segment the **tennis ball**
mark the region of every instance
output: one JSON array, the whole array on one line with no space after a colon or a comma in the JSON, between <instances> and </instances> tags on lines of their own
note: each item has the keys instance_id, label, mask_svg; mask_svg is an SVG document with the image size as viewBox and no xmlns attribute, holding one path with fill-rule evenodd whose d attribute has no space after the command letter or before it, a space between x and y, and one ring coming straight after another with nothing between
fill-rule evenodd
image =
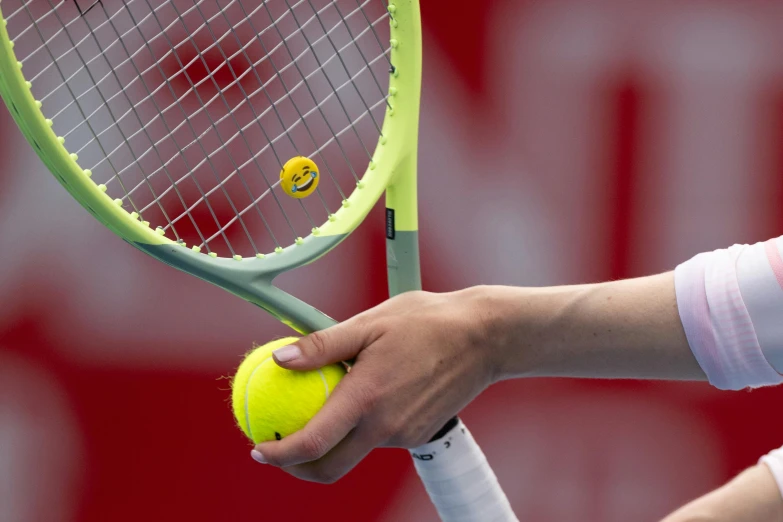
<instances>
[{"instance_id":1,"label":"tennis ball","mask_svg":"<svg viewBox=\"0 0 783 522\"><path fill-rule=\"evenodd\" d=\"M294 336L270 342L253 350L240 365L232 382L232 402L235 419L245 435L255 443L278 440L299 430L320 410L333 389L347 372L341 364L335 364L311 371L293 371L279 367L272 358L272 351L298 341Z\"/></svg>"}]
</instances>

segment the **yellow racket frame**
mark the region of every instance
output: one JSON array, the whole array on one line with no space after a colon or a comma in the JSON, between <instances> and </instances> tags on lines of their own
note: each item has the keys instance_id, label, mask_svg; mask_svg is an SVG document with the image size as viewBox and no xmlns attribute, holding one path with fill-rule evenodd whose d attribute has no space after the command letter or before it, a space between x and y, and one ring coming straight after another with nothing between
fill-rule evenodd
<instances>
[{"instance_id":1,"label":"yellow racket frame","mask_svg":"<svg viewBox=\"0 0 783 522\"><path fill-rule=\"evenodd\" d=\"M315 309L273 286L271 282L280 273L311 262L332 249L361 223L386 190L386 206L393 211L392 231L387 244L390 288L392 295L402 291L420 288L418 249L418 227L416 177L418 131L422 61L421 28L418 0L395 0L389 3L391 60L394 66L390 74L388 104L379 141L365 172L356 187L337 212L305 238L298 238L291 246L245 259L238 255L231 258L213 257L167 238L162 228L154 228L123 208L122 202L107 195L105 186L96 184L91 178L91 172L81 167L77 156L68 150L68 143L54 132L52 122L42 111L42 105L32 94L32 84L25 78L23 65L17 58L7 30L8 23L0 7L0 93L12 116L42 161L74 198L108 228L131 244L164 262L219 286L263 308L299 332L305 333L330 326L333 321Z\"/></svg>"},{"instance_id":2,"label":"yellow racket frame","mask_svg":"<svg viewBox=\"0 0 783 522\"><path fill-rule=\"evenodd\" d=\"M389 102L380 140L370 163L359 184L333 218L316 229L313 235L332 236L348 234L358 226L383 193L388 187L387 206L396 210L397 230L417 231L416 187L415 178L421 67L421 41L418 2L414 0L399 0L389 4L391 31L391 61L396 65L389 82ZM41 103L36 100L31 92L32 84L25 78L22 63L18 61L8 34L6 21L0 7L0 93L14 119L40 158L69 192L98 219L117 234L132 242L150 245L168 244L181 246L138 220L138 216L125 210L105 193L105 187L97 184L89 177L91 173L80 166L76 155L69 152L67 144L52 130L52 123L41 110Z\"/></svg>"}]
</instances>

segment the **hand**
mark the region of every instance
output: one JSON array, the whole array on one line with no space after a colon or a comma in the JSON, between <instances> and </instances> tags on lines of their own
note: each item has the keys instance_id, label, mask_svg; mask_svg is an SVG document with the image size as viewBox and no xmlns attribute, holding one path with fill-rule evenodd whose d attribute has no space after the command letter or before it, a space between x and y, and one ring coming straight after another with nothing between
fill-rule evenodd
<instances>
[{"instance_id":1,"label":"hand","mask_svg":"<svg viewBox=\"0 0 783 522\"><path fill-rule=\"evenodd\" d=\"M495 372L486 340L489 329L479 288L463 291L445 294L414 292L403 294L336 326L304 337L294 345L277 350L273 356L280 366L295 370L316 369L333 362L355 360L351 370L337 386L320 412L301 430L281 440L258 444L253 453L254 459L283 468L288 473L301 479L331 484L356 466L374 447L412 448L424 444L451 418L491 383Z\"/></svg>"},{"instance_id":2,"label":"hand","mask_svg":"<svg viewBox=\"0 0 783 522\"><path fill-rule=\"evenodd\" d=\"M282 440L259 444L253 454L255 459L281 467L294 476L317 482L332 482L343 476L376 446L414 448L426 442L455 414L495 380L529 376L680 379L703 380L705 376L690 349L678 313L672 272L655 276L600 284L545 288L479 287L447 294L415 292L402 295L338 325L305 337L294 345L277 351L275 357L280 366L299 370L314 369L337 361L356 360L352 370L338 385L320 412L300 431Z\"/></svg>"}]
</instances>

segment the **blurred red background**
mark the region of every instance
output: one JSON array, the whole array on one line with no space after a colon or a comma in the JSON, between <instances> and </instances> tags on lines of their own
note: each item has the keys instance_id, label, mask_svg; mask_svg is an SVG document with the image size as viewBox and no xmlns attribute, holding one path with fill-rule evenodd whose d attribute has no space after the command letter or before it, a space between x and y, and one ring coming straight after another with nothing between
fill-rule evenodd
<instances>
[{"instance_id":1,"label":"blurred red background","mask_svg":"<svg viewBox=\"0 0 783 522\"><path fill-rule=\"evenodd\" d=\"M766 239L783 233L783 67L779 54L783 37L783 5L760 1L496 1L468 3L427 0L422 3L426 48L420 155L424 287L442 292L479 283L553 285L623 278L668 270L697 252ZM288 332L251 306L149 259L101 229L50 177L2 110L0 114L0 213L0 290L4 305L0 311L0 519L4 522L120 522L142 520L234 521L277 520L436 520L404 450L377 450L349 476L332 486L309 485L251 461L247 442L232 423L227 378L251 345ZM538 380L498 384L474 402L463 415L489 456L521 520L597 522L658 519L687 500L714 487L783 442L783 422L772 414L782 391L718 392L705 384ZM383 215L378 211L345 245L284 284L340 320L385 298Z\"/></svg>"}]
</instances>

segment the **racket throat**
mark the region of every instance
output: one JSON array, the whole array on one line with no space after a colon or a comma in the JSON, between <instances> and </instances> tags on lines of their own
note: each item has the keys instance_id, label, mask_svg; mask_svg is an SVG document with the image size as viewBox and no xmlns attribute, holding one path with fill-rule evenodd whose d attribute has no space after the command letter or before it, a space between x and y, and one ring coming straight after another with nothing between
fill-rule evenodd
<instances>
[{"instance_id":1,"label":"racket throat","mask_svg":"<svg viewBox=\"0 0 783 522\"><path fill-rule=\"evenodd\" d=\"M227 258L213 258L179 246L159 245L149 245L138 243L131 243L136 247L168 265L186 272L240 297L261 308L296 331L304 335L333 326L337 322L315 308L273 285L272 281L281 273L304 264L316 258L320 249L307 250L304 245L291 247L281 253L265 259L251 259L240 262ZM309 242L320 242L322 250L327 251L335 246L344 237L335 236L328 238L309 238Z\"/></svg>"}]
</instances>

